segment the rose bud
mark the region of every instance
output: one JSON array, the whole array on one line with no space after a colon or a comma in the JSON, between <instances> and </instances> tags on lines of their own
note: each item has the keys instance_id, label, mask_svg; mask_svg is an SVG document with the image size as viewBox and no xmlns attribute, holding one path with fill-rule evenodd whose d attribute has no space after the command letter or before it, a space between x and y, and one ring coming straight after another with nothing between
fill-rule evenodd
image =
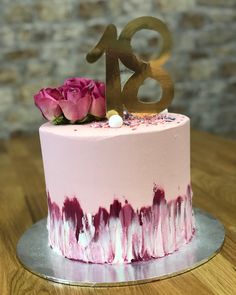
<instances>
[{"instance_id":1,"label":"rose bud","mask_svg":"<svg viewBox=\"0 0 236 295\"><path fill-rule=\"evenodd\" d=\"M87 116L89 114L99 118L105 117L106 108L105 103L105 87L104 83L95 81L87 78L74 77L69 79L65 80L64 84L61 88L65 100L60 101L60 105L63 111L65 117L72 122L79 121L83 121Z\"/></svg>"},{"instance_id":2,"label":"rose bud","mask_svg":"<svg viewBox=\"0 0 236 295\"><path fill-rule=\"evenodd\" d=\"M87 116L91 103L91 98L90 94L82 90L80 90L78 86L69 86L66 85L62 86L62 92L65 99L60 101L59 103L65 117L72 122L79 121L83 120Z\"/></svg>"},{"instance_id":3,"label":"rose bud","mask_svg":"<svg viewBox=\"0 0 236 295\"><path fill-rule=\"evenodd\" d=\"M35 95L34 96L35 105L39 108L42 113L43 116L50 121L51 121L62 114L62 111L58 103L63 97L60 91L56 88L46 88L42 89Z\"/></svg>"}]
</instances>

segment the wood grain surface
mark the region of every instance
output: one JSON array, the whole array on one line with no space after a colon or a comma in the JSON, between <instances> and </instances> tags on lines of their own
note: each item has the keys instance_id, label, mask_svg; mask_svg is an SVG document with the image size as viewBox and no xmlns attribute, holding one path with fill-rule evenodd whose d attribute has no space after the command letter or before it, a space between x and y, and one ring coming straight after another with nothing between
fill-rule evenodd
<instances>
[{"instance_id":1,"label":"wood grain surface","mask_svg":"<svg viewBox=\"0 0 236 295\"><path fill-rule=\"evenodd\" d=\"M192 183L194 195L193 202L195 206L207 211L216 217L224 224L226 231L226 239L221 252L208 262L193 270L175 277L151 283L127 287L95 288L67 286L48 281L34 275L23 268L16 258L16 247L18 239L33 223L46 216L47 212L44 178L38 136L34 135L30 137L17 136L7 141L0 141L0 295L55 294L59 295L88 294L106 295L111 294L133 294L137 295L160 294L175 295L184 294L199 295L204 294L208 295L215 294L236 294L236 142L217 137L209 134L196 131L191 131L192 142L191 146L192 152Z\"/></svg>"}]
</instances>

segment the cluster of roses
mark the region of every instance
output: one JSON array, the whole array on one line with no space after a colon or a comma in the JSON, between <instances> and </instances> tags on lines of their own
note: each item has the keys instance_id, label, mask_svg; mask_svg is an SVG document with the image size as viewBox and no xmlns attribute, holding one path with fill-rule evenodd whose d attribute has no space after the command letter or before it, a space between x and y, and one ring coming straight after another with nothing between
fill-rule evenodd
<instances>
[{"instance_id":1,"label":"cluster of roses","mask_svg":"<svg viewBox=\"0 0 236 295\"><path fill-rule=\"evenodd\" d=\"M86 121L89 117L98 118L104 118L106 114L105 87L104 83L86 78L80 78L76 77L65 80L64 84L56 88L46 88L42 89L34 96L34 100L36 105L41 111L43 115L46 119L55 123L58 123L66 121L70 123L81 122Z\"/></svg>"}]
</instances>

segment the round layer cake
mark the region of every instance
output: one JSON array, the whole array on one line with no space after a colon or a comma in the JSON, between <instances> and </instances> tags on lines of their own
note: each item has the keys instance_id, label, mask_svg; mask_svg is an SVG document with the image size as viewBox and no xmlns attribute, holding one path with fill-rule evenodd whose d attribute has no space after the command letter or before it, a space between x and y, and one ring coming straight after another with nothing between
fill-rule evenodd
<instances>
[{"instance_id":1,"label":"round layer cake","mask_svg":"<svg viewBox=\"0 0 236 295\"><path fill-rule=\"evenodd\" d=\"M186 116L170 113L160 115L147 116L139 119L127 119L121 128L110 128L107 122L100 122L81 125L69 125L57 126L47 123L40 127L40 136L48 200L48 222L49 244L55 251L68 258L85 262L100 263L127 263L161 257L174 252L191 240L194 232L194 219L192 211L192 196L190 184L190 121Z\"/></svg>"}]
</instances>

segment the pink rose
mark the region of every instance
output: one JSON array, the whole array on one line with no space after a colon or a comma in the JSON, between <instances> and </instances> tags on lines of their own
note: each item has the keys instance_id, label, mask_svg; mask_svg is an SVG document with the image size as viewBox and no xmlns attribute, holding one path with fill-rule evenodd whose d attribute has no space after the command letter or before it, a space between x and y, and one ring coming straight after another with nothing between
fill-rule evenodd
<instances>
[{"instance_id":1,"label":"pink rose","mask_svg":"<svg viewBox=\"0 0 236 295\"><path fill-rule=\"evenodd\" d=\"M60 87L64 100L60 100L59 104L62 110L65 117L72 122L84 120L89 114L99 118L105 117L106 110L105 101L105 87L104 83L95 81L87 78L80 78L76 77L68 79L64 82L64 85Z\"/></svg>"},{"instance_id":2,"label":"pink rose","mask_svg":"<svg viewBox=\"0 0 236 295\"><path fill-rule=\"evenodd\" d=\"M36 106L40 109L45 118L52 121L56 124L67 123L83 122L91 119L91 117L101 118L105 117L106 112L105 91L105 87L104 83L86 78L75 77L66 80L63 85L57 88L48 88L40 90L40 92L34 96Z\"/></svg>"},{"instance_id":3,"label":"pink rose","mask_svg":"<svg viewBox=\"0 0 236 295\"><path fill-rule=\"evenodd\" d=\"M63 97L59 89L55 88L46 88L39 90L39 93L34 96L35 105L40 109L42 113L45 118L51 121L56 117L60 116L62 113L62 111L58 103Z\"/></svg>"},{"instance_id":4,"label":"pink rose","mask_svg":"<svg viewBox=\"0 0 236 295\"><path fill-rule=\"evenodd\" d=\"M83 120L87 115L89 111L91 104L91 96L85 91L76 86L69 86L65 85L61 87L62 94L63 92L64 99L59 102L59 103L64 115L68 120L72 122L79 121Z\"/></svg>"}]
</instances>

